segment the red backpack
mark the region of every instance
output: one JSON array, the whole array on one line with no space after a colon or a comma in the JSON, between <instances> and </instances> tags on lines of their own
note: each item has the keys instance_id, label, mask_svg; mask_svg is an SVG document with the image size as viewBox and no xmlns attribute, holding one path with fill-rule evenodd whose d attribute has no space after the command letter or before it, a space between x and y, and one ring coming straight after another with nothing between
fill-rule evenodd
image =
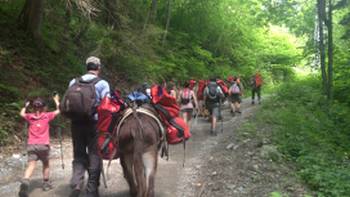
<instances>
[{"instance_id":1,"label":"red backpack","mask_svg":"<svg viewBox=\"0 0 350 197\"><path fill-rule=\"evenodd\" d=\"M220 79L219 80L218 78L217 83L220 87L224 94L227 95L229 91L229 90L224 81Z\"/></svg>"},{"instance_id":2,"label":"red backpack","mask_svg":"<svg viewBox=\"0 0 350 197\"><path fill-rule=\"evenodd\" d=\"M197 94L197 98L198 100L202 100L204 99L203 94L204 90L206 86L206 81L204 80L200 80L198 86Z\"/></svg>"},{"instance_id":3,"label":"red backpack","mask_svg":"<svg viewBox=\"0 0 350 197\"><path fill-rule=\"evenodd\" d=\"M260 74L256 74L255 77L255 85L256 87L260 87L261 86L263 82L262 78Z\"/></svg>"}]
</instances>

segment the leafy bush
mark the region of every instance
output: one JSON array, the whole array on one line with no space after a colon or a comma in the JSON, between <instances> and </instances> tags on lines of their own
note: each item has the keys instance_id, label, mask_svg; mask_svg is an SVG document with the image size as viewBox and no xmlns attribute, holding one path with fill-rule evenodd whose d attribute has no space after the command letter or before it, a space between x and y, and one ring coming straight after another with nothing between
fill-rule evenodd
<instances>
[{"instance_id":1,"label":"leafy bush","mask_svg":"<svg viewBox=\"0 0 350 197\"><path fill-rule=\"evenodd\" d=\"M282 85L268 103L264 105L261 111L258 115L260 123L270 127L272 126L273 140L283 154L290 160L296 163L299 175L312 189L316 191L318 196L347 196L350 192L350 166L349 147L350 141L349 137L350 133L350 108L343 104L336 101L329 103L321 93L320 82L314 78L303 79Z\"/></svg>"}]
</instances>

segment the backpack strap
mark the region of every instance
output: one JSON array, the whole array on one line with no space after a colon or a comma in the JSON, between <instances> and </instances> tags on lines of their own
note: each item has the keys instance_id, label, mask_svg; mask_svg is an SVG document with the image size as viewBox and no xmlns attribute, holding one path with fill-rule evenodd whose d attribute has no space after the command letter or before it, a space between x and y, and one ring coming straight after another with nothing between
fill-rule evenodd
<instances>
[{"instance_id":1,"label":"backpack strap","mask_svg":"<svg viewBox=\"0 0 350 197\"><path fill-rule=\"evenodd\" d=\"M94 79L86 80L86 81L82 79L84 78L80 77L78 78L76 78L76 82L81 83L90 84L91 83L95 85L96 84L100 81L103 79L99 77L92 78Z\"/></svg>"}]
</instances>

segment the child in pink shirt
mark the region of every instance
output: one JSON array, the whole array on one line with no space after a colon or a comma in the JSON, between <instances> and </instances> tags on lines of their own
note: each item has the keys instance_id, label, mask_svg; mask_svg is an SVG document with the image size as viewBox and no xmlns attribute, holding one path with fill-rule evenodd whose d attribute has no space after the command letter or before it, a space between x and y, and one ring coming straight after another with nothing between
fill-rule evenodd
<instances>
[{"instance_id":1,"label":"child in pink shirt","mask_svg":"<svg viewBox=\"0 0 350 197\"><path fill-rule=\"evenodd\" d=\"M45 104L43 100L39 98L35 99L32 104L35 113L26 113L26 108L30 105L30 101L25 103L25 107L20 110L20 116L22 117L29 123L28 134L27 150L28 154L28 165L25 171L24 176L21 182L19 194L20 197L28 197L29 180L35 168L37 160L41 160L43 164L43 190L46 191L51 189L52 187L49 181L49 152L50 148L49 127L49 122L51 121L60 113L59 108L59 95L54 95L53 99L56 105L56 110L51 112L45 112Z\"/></svg>"}]
</instances>

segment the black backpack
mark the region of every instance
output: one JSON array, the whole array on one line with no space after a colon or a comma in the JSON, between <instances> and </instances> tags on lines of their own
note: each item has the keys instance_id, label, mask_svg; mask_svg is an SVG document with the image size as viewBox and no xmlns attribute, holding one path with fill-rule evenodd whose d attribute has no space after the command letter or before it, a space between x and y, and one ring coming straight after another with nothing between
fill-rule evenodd
<instances>
[{"instance_id":1,"label":"black backpack","mask_svg":"<svg viewBox=\"0 0 350 197\"><path fill-rule=\"evenodd\" d=\"M65 93L60 106L60 110L63 115L73 120L81 120L92 119L94 114L96 113L96 95L95 84L99 82L102 78L97 77L91 80L85 81L80 77L75 79L75 83L69 87Z\"/></svg>"},{"instance_id":2,"label":"black backpack","mask_svg":"<svg viewBox=\"0 0 350 197\"><path fill-rule=\"evenodd\" d=\"M208 83L208 96L207 96L209 101L214 103L219 101L219 97L218 92L217 90L218 86L219 85L210 83L209 85Z\"/></svg>"},{"instance_id":3,"label":"black backpack","mask_svg":"<svg viewBox=\"0 0 350 197\"><path fill-rule=\"evenodd\" d=\"M191 90L187 89L185 89L182 91L181 98L181 104L184 105L188 104L191 100Z\"/></svg>"}]
</instances>

